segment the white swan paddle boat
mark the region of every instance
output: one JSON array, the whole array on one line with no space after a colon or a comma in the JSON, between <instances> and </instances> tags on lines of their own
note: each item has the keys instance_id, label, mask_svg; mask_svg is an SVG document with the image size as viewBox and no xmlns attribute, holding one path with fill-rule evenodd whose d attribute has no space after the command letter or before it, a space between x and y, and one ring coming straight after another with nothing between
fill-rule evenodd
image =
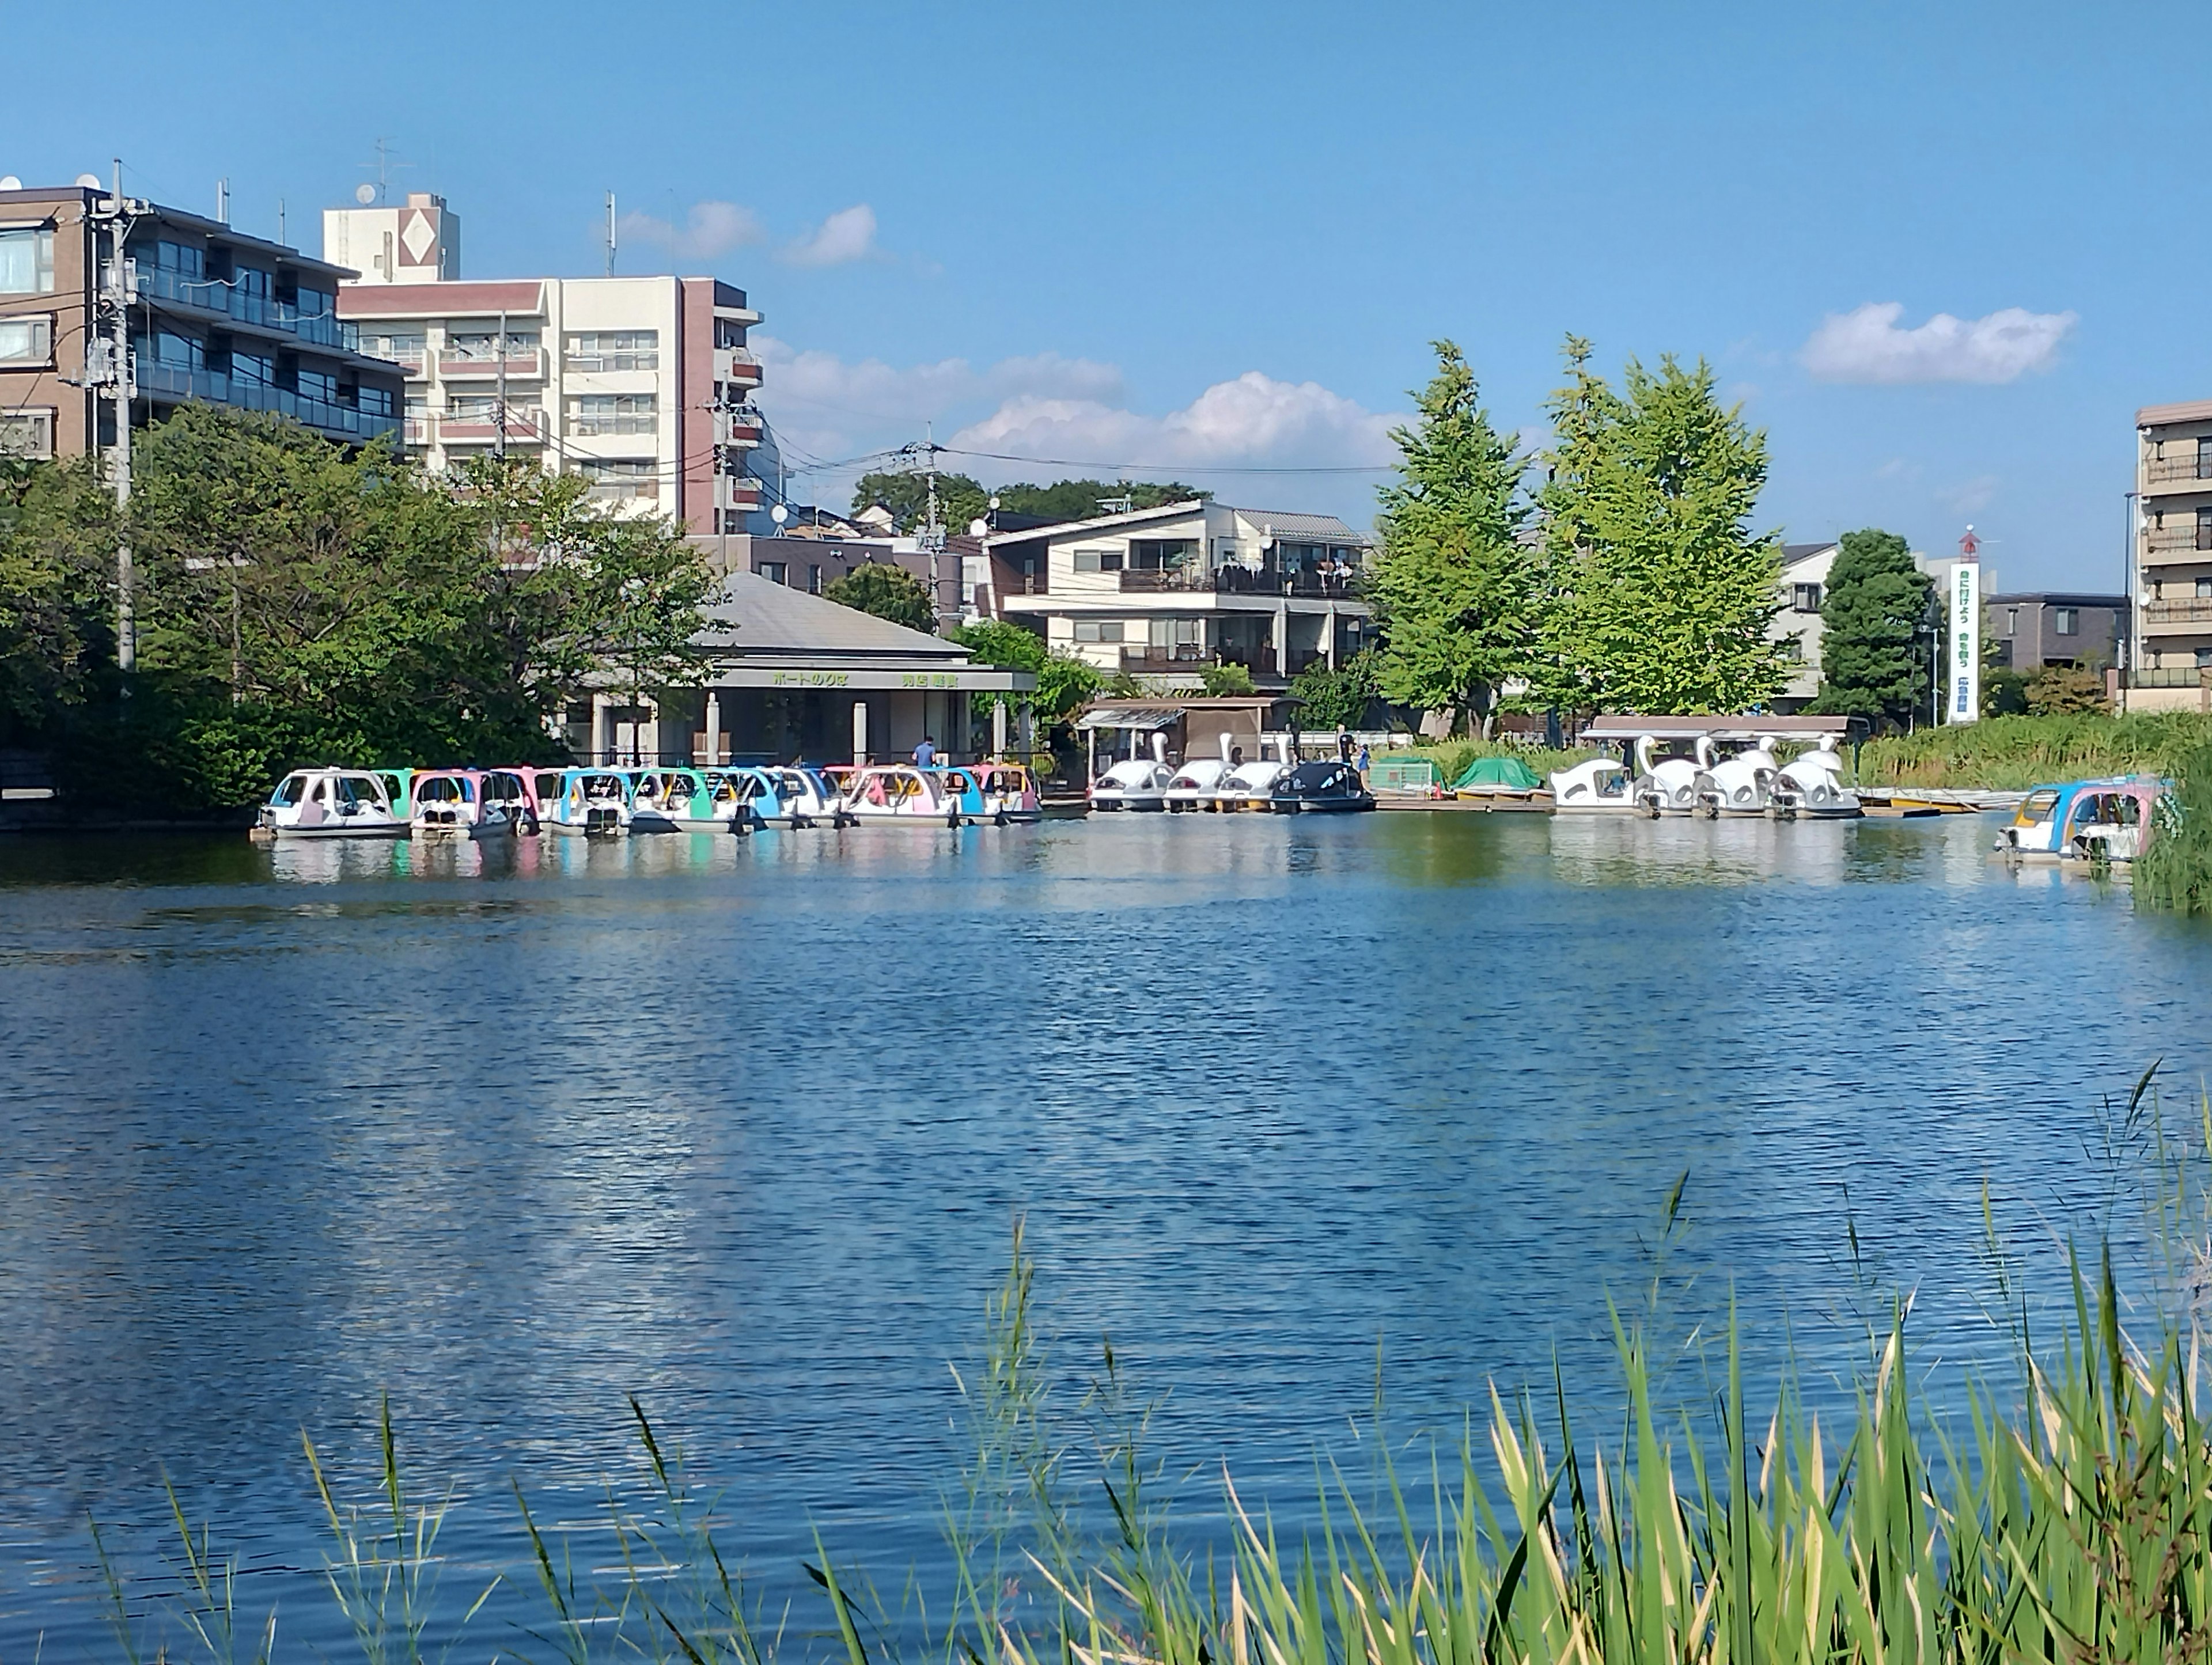
<instances>
[{"instance_id":1,"label":"white swan paddle boat","mask_svg":"<svg viewBox=\"0 0 2212 1665\"><path fill-rule=\"evenodd\" d=\"M1711 764L1712 742L1709 736L1696 737L1692 758L1665 758L1639 775L1634 786L1638 809L1650 817L1692 815L1698 807L1698 781Z\"/></svg>"},{"instance_id":2,"label":"white swan paddle boat","mask_svg":"<svg viewBox=\"0 0 2212 1665\"><path fill-rule=\"evenodd\" d=\"M390 788L376 772L321 767L294 771L281 781L258 813L255 830L258 836L280 839L403 836L411 829L403 806L395 805Z\"/></svg>"},{"instance_id":3,"label":"white swan paddle boat","mask_svg":"<svg viewBox=\"0 0 2212 1665\"><path fill-rule=\"evenodd\" d=\"M1632 772L1621 759L1607 757L1593 758L1548 776L1556 813L1636 813L1641 809L1635 791L1638 777L1650 772L1650 752L1656 744L1651 736L1638 736L1632 752L1638 767Z\"/></svg>"},{"instance_id":4,"label":"white swan paddle boat","mask_svg":"<svg viewBox=\"0 0 2212 1665\"><path fill-rule=\"evenodd\" d=\"M1710 765L1695 777L1696 810L1708 817L1765 817L1771 804L1771 787L1778 769L1769 737L1754 737L1745 749Z\"/></svg>"},{"instance_id":5,"label":"white swan paddle boat","mask_svg":"<svg viewBox=\"0 0 2212 1665\"><path fill-rule=\"evenodd\" d=\"M1857 795L1841 784L1842 760L1832 739L1824 737L1814 750L1802 755L1776 772L1771 792L1776 815L1788 818L1838 819L1857 817L1864 812Z\"/></svg>"},{"instance_id":6,"label":"white swan paddle boat","mask_svg":"<svg viewBox=\"0 0 2212 1665\"><path fill-rule=\"evenodd\" d=\"M1171 777L1163 793L1165 807L1170 812L1193 812L1218 809L1218 794L1231 769L1224 759L1201 757L1186 762Z\"/></svg>"},{"instance_id":7,"label":"white swan paddle boat","mask_svg":"<svg viewBox=\"0 0 2212 1665\"><path fill-rule=\"evenodd\" d=\"M1173 776L1166 763L1150 758L1135 758L1115 763L1094 781L1091 793L1091 806L1097 811L1158 811L1166 809L1165 792Z\"/></svg>"},{"instance_id":8,"label":"white swan paddle boat","mask_svg":"<svg viewBox=\"0 0 2212 1665\"><path fill-rule=\"evenodd\" d=\"M1265 758L1239 764L1226 775L1215 793L1215 801L1224 811L1271 809L1277 785L1290 766L1277 760Z\"/></svg>"}]
</instances>

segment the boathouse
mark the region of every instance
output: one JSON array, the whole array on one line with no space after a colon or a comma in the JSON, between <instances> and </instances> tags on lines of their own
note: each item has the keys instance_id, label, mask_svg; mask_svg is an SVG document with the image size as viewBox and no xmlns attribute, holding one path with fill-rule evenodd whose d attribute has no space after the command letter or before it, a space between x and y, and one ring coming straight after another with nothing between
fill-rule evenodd
<instances>
[{"instance_id":1,"label":"boathouse","mask_svg":"<svg viewBox=\"0 0 2212 1665\"><path fill-rule=\"evenodd\" d=\"M628 691L614 686L570 709L568 740L573 752L592 762L726 763L864 761L905 757L927 734L949 760L962 761L1020 742L1025 697L1036 689L1035 673L978 665L960 644L864 613L749 572L733 572L706 609L707 626L694 641L708 660L697 685L660 690L631 705ZM971 723L971 694L1006 693L1022 710L1010 720L1001 702L987 727Z\"/></svg>"}]
</instances>

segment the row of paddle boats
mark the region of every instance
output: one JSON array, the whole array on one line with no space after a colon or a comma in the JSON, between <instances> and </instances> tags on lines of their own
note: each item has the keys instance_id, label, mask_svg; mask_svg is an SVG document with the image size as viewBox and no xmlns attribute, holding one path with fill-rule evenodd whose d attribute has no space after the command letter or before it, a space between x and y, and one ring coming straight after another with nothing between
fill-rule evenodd
<instances>
[{"instance_id":1,"label":"row of paddle boats","mask_svg":"<svg viewBox=\"0 0 2212 1665\"><path fill-rule=\"evenodd\" d=\"M1858 796L1842 783L1844 764L1832 740L1826 738L1785 764L1778 762L1773 748L1783 737L1750 736L1727 757L1717 756L1717 741L1711 737L1698 737L1689 757L1657 757L1657 740L1648 734L1634 742L1632 768L1626 758L1598 757L1553 774L1549 780L1555 811L1564 813L1628 813L1655 817L1677 816L1825 819L1852 818L1863 813Z\"/></svg>"},{"instance_id":2,"label":"row of paddle boats","mask_svg":"<svg viewBox=\"0 0 2212 1665\"><path fill-rule=\"evenodd\" d=\"M1247 763L1236 758L1197 758L1172 769L1164 762L1140 757L1115 763L1095 780L1089 798L1093 810L1176 812L1262 811L1278 813L1316 813L1370 811L1377 805L1357 769L1338 758L1295 763L1271 759Z\"/></svg>"},{"instance_id":3,"label":"row of paddle boats","mask_svg":"<svg viewBox=\"0 0 2212 1665\"><path fill-rule=\"evenodd\" d=\"M970 765L792 765L703 768L680 766L404 769L302 769L287 775L258 812L256 835L277 839L383 836L484 838L550 833L601 838L655 833L746 834L763 828L841 828L878 820L949 826L1030 823L1042 818L1036 779L1023 764L988 762Z\"/></svg>"}]
</instances>

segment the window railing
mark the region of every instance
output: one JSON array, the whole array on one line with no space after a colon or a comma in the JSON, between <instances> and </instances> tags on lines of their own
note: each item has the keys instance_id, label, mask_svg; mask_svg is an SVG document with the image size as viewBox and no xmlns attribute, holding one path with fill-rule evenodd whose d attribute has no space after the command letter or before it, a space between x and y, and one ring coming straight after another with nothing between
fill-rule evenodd
<instances>
[{"instance_id":1,"label":"window railing","mask_svg":"<svg viewBox=\"0 0 2212 1665\"><path fill-rule=\"evenodd\" d=\"M497 410L465 409L459 412L449 413L437 419L437 429L441 443L488 441L501 436L501 425ZM538 441L543 439L548 427L544 412L539 409L509 404L505 413L504 436L510 441Z\"/></svg>"},{"instance_id":2,"label":"window railing","mask_svg":"<svg viewBox=\"0 0 2212 1665\"><path fill-rule=\"evenodd\" d=\"M564 354L564 369L570 373L594 374L658 370L658 349L592 353L568 352Z\"/></svg>"},{"instance_id":3,"label":"window railing","mask_svg":"<svg viewBox=\"0 0 2212 1665\"><path fill-rule=\"evenodd\" d=\"M2212 686L2212 666L2197 667L2138 668L2127 674L2126 680L2130 687L2151 689L2164 688L2195 688Z\"/></svg>"},{"instance_id":4,"label":"window railing","mask_svg":"<svg viewBox=\"0 0 2212 1665\"><path fill-rule=\"evenodd\" d=\"M572 414L569 430L575 437L599 437L656 434L658 431L657 413L580 414Z\"/></svg>"},{"instance_id":5,"label":"window railing","mask_svg":"<svg viewBox=\"0 0 2212 1665\"><path fill-rule=\"evenodd\" d=\"M2168 559L2191 557L2202 554L2212 560L2212 524L2201 527L2190 523L2175 527L2154 528L2146 535L2146 552L2151 558L2163 556Z\"/></svg>"},{"instance_id":6,"label":"window railing","mask_svg":"<svg viewBox=\"0 0 2212 1665\"><path fill-rule=\"evenodd\" d=\"M222 315L239 321L279 330L309 343L349 352L358 352L358 325L326 313L304 313L298 307L238 287L236 281L193 277L177 270L139 264L136 270L138 293Z\"/></svg>"},{"instance_id":7,"label":"window railing","mask_svg":"<svg viewBox=\"0 0 2212 1665\"><path fill-rule=\"evenodd\" d=\"M2145 465L2145 480L2153 483L2189 480L2206 481L2206 489L2212 489L2212 455L2185 455L2148 459Z\"/></svg>"}]
</instances>

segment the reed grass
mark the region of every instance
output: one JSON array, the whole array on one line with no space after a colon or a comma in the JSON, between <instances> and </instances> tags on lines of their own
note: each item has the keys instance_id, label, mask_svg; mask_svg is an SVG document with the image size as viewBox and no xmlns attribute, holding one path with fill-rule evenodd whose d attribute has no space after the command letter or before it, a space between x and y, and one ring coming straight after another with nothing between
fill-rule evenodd
<instances>
[{"instance_id":1,"label":"reed grass","mask_svg":"<svg viewBox=\"0 0 2212 1665\"><path fill-rule=\"evenodd\" d=\"M2141 1344L2130 1335L2111 1253L2066 1264L2067 1321L2039 1347L1984 1196L1984 1220L2018 1366L2016 1381L1949 1380L1948 1419L1928 1409L1901 1299L1875 1330L1847 1408L1825 1419L1789 1379L1755 1407L1744 1382L1742 1332L1731 1310L1711 1390L1686 1410L1661 1385L1656 1281L1636 1312L1614 1317L1615 1393L1572 1392L1558 1371L1540 1391L1491 1392L1479 1423L1403 1480L1389 1458L1370 1488L1328 1470L1311 1528L1291 1540L1223 1474L1226 1535L1180 1523L1159 1498L1160 1463L1148 1453L1152 1406L1135 1396L1109 1344L1100 1375L1063 1415L1035 1311L1035 1265L1018 1225L1006 1281L988 1305L981 1357L956 1375L973 1454L944 1503L955 1584L945 1607L908 1626L860 1569L820 1542L804 1571L827 1609L799 1632L766 1618L720 1539L716 1509L635 1400L629 1411L649 1486L635 1504L609 1504L620 1571L581 1576L541 1533L521 1487L515 1493L542 1605L521 1637L471 1637L466 1656L681 1665L771 1665L786 1656L877 1665L903 1656L964 1665L1801 1665L2212 1660L2212 1434L2204 1425L2197 1301L2204 1289L2212 1102L2185 1139L2160 1122L2152 1068L2105 1125L2106 1154L2147 1154L2158 1179L2145 1218L2167 1247L2168 1285ZM421 1665L443 1505L410 1502L387 1407L380 1421L381 1492L373 1504L343 1505L311 1443L307 1449L330 1538L328 1585L368 1665ZM218 1665L268 1665L275 1632L238 1618L224 1561L172 1498L184 1552L187 1650ZM1605 1399L1607 1433L1577 1427L1569 1407ZM1683 1183L1669 1192L1657 1252L1679 1228Z\"/></svg>"},{"instance_id":2,"label":"reed grass","mask_svg":"<svg viewBox=\"0 0 2212 1665\"><path fill-rule=\"evenodd\" d=\"M2050 715L2006 715L1956 726L1935 726L1869 741L1857 750L1856 778L1860 784L2022 791L2039 783L2094 776L2140 773L2171 774L2188 751L2212 742L2212 720L2190 712L2117 716L2091 713Z\"/></svg>"},{"instance_id":3,"label":"reed grass","mask_svg":"<svg viewBox=\"0 0 2212 1665\"><path fill-rule=\"evenodd\" d=\"M2133 867L2133 890L2137 901L2147 907L2188 915L2212 912L2212 739L2182 753L2172 766L2175 790L2160 802L2157 823L2148 845Z\"/></svg>"}]
</instances>

